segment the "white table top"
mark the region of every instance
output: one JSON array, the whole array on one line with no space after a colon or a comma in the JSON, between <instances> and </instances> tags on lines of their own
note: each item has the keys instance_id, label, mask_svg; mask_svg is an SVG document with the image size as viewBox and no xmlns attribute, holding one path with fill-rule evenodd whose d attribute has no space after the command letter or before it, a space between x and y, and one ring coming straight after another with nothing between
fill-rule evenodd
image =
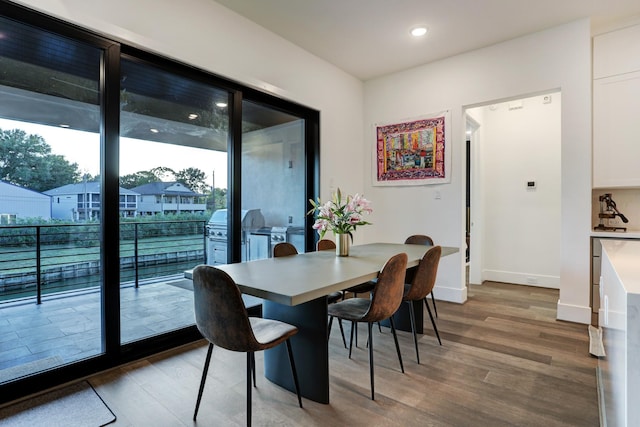
<instances>
[{"instance_id":1,"label":"white table top","mask_svg":"<svg viewBox=\"0 0 640 427\"><path fill-rule=\"evenodd\" d=\"M393 255L404 252L408 254L408 267L415 266L430 247L422 245L413 245L382 243L351 246L349 257L337 257L334 250L312 252L285 257L263 259L241 263L216 266L230 275L244 293L289 306L298 305L343 289L374 279L387 260ZM442 257L459 251L454 247L442 247Z\"/></svg>"}]
</instances>

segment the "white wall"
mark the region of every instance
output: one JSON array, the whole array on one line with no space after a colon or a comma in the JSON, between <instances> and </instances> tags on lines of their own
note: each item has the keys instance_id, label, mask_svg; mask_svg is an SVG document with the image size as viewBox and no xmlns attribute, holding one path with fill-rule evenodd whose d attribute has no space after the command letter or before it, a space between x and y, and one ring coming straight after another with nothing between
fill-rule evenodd
<instances>
[{"instance_id":1,"label":"white wall","mask_svg":"<svg viewBox=\"0 0 640 427\"><path fill-rule=\"evenodd\" d=\"M213 1L207 0L109 0L22 0L17 2L38 10L140 47L200 68L307 106L320 111L321 159L321 197L329 197L330 180L351 192L362 191L362 162L352 160L362 158L362 99L363 83L357 79Z\"/></svg>"},{"instance_id":2,"label":"white wall","mask_svg":"<svg viewBox=\"0 0 640 427\"><path fill-rule=\"evenodd\" d=\"M51 197L26 188L0 181L0 214L15 215L17 219L38 218L48 220L52 217L51 210Z\"/></svg>"},{"instance_id":3,"label":"white wall","mask_svg":"<svg viewBox=\"0 0 640 427\"><path fill-rule=\"evenodd\" d=\"M242 139L242 209L260 209L267 226L304 226L305 215L308 210L306 200L304 196L305 187L304 158L304 129L302 120L297 120L285 124L250 132L244 133Z\"/></svg>"},{"instance_id":4,"label":"white wall","mask_svg":"<svg viewBox=\"0 0 640 427\"><path fill-rule=\"evenodd\" d=\"M561 93L554 93L472 108L466 111L480 124L478 131L480 141L472 140L475 153L481 154L480 162L474 162L478 167L479 179L471 184L475 197L481 198L482 204L471 207L474 224L471 240L481 239L480 248L472 253L471 264L481 261L481 281L469 281L478 284L485 280L558 288L560 280L561 168ZM482 235L475 235L478 216L482 218ZM535 188L526 187L529 181L535 182ZM482 253L478 261L474 255Z\"/></svg>"},{"instance_id":5,"label":"white wall","mask_svg":"<svg viewBox=\"0 0 640 427\"><path fill-rule=\"evenodd\" d=\"M379 203L371 218L374 225L367 229L366 239L402 241L407 235L419 232L432 235L439 244L464 248L465 133L464 107L478 105L493 100L513 98L560 89L562 93L561 208L560 295L557 318L584 323L590 322L589 297L589 253L591 144L590 25L588 19L575 22L374 80L365 83L364 174L366 196L373 200L384 200L383 206ZM448 108L452 111L450 149L452 153L451 183L433 186L413 187L374 187L371 181L371 156L374 138L373 125L425 115ZM436 294L441 298L460 302L466 300L466 288L464 282L464 258L462 250L458 255L444 258L439 271ZM441 193L441 199L434 199L436 189Z\"/></svg>"}]
</instances>

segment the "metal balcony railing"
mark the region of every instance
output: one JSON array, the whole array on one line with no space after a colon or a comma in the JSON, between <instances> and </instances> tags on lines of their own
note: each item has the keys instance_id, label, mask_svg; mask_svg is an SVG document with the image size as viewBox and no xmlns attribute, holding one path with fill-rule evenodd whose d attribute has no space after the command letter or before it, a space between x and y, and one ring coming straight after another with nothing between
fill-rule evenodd
<instances>
[{"instance_id":1,"label":"metal balcony railing","mask_svg":"<svg viewBox=\"0 0 640 427\"><path fill-rule=\"evenodd\" d=\"M18 300L31 301L41 304L43 295L48 295L76 291L96 289L101 286L101 251L99 223L79 224L44 224L0 226L0 304ZM146 280L177 275L199 263L206 262L206 220L183 220L177 221L121 222L120 227L120 286L137 286Z\"/></svg>"}]
</instances>

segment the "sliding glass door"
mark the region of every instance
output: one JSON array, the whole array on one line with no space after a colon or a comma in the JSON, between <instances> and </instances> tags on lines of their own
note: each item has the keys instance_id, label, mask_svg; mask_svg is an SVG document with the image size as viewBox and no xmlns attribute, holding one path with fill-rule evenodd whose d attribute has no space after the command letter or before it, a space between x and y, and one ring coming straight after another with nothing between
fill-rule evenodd
<instances>
[{"instance_id":1,"label":"sliding glass door","mask_svg":"<svg viewBox=\"0 0 640 427\"><path fill-rule=\"evenodd\" d=\"M123 57L121 62L120 119L120 162L120 295L121 341L127 343L189 326L194 324L192 283L189 279L189 270L214 256L210 218L223 218L214 225L227 234L226 215L213 214L226 209L227 154L229 121L228 109L229 93L214 86L163 69L132 57Z\"/></svg>"},{"instance_id":2,"label":"sliding glass door","mask_svg":"<svg viewBox=\"0 0 640 427\"><path fill-rule=\"evenodd\" d=\"M102 280L101 261L102 254L101 235L102 215L100 177L101 173L100 134L101 123L100 80L103 50L99 48L5 18L0 18L0 163L0 383L102 354L105 350L103 344Z\"/></svg>"},{"instance_id":3,"label":"sliding glass door","mask_svg":"<svg viewBox=\"0 0 640 427\"><path fill-rule=\"evenodd\" d=\"M250 260L271 257L275 245L281 242L288 242L294 245L300 254L305 252L306 217L305 219L306 205L305 120L299 116L255 102L245 100L242 104L242 190L242 239L244 243L243 254L245 260Z\"/></svg>"}]
</instances>

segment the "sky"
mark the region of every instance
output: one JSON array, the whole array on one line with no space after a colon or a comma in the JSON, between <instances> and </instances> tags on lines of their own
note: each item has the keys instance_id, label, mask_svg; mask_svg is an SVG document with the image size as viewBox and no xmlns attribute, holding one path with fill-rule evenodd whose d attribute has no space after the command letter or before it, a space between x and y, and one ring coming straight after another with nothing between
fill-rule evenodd
<instances>
[{"instance_id":1,"label":"sky","mask_svg":"<svg viewBox=\"0 0 640 427\"><path fill-rule=\"evenodd\" d=\"M128 138L120 138L120 176L126 175L141 171L145 171L159 166L168 167L176 171L192 167L202 170L206 175L207 184L211 185L213 172L215 172L215 188L227 188L227 153L182 146ZM52 154L62 155L69 163L77 163L80 171L96 176L99 172L99 157L100 153L99 134L57 127L0 119L0 130L22 129L28 134L36 134L42 136L52 150Z\"/></svg>"}]
</instances>

